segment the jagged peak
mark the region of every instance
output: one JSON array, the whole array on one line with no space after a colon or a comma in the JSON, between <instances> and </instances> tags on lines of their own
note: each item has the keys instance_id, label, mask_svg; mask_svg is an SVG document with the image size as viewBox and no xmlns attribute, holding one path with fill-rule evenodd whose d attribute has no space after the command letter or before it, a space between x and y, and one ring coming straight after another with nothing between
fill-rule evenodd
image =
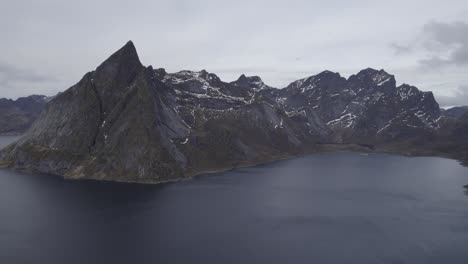
<instances>
[{"instance_id":1,"label":"jagged peak","mask_svg":"<svg viewBox=\"0 0 468 264\"><path fill-rule=\"evenodd\" d=\"M256 76L249 76L248 79L254 82L262 82L264 81L260 78L262 77Z\"/></svg>"},{"instance_id":2,"label":"jagged peak","mask_svg":"<svg viewBox=\"0 0 468 264\"><path fill-rule=\"evenodd\" d=\"M327 70L325 70L323 71L318 74L314 76L311 77L338 77L338 78L341 77L340 73L336 72L334 72Z\"/></svg>"},{"instance_id":3,"label":"jagged peak","mask_svg":"<svg viewBox=\"0 0 468 264\"><path fill-rule=\"evenodd\" d=\"M176 72L173 74L184 75L191 75L195 76L195 75L197 76L208 72L205 70L198 71L188 70L183 70Z\"/></svg>"},{"instance_id":4,"label":"jagged peak","mask_svg":"<svg viewBox=\"0 0 468 264\"><path fill-rule=\"evenodd\" d=\"M360 71L356 74L352 75L348 78L348 81L353 81L357 79L360 82L369 82L375 85L380 86L384 85L385 84L390 84L393 88L396 84L395 77L387 72L383 69L378 70L373 68L367 68Z\"/></svg>"},{"instance_id":5,"label":"jagged peak","mask_svg":"<svg viewBox=\"0 0 468 264\"><path fill-rule=\"evenodd\" d=\"M238 82L248 81L248 79L246 75L245 74L241 74L237 80L235 81Z\"/></svg>"},{"instance_id":6,"label":"jagged peak","mask_svg":"<svg viewBox=\"0 0 468 264\"><path fill-rule=\"evenodd\" d=\"M250 82L262 82L262 81L261 77L255 75L253 76L246 76L245 74L241 74L240 77L234 82L241 82L245 81Z\"/></svg>"},{"instance_id":7,"label":"jagged peak","mask_svg":"<svg viewBox=\"0 0 468 264\"><path fill-rule=\"evenodd\" d=\"M394 76L390 74L383 69L378 70L373 68L369 68L371 67L364 69L358 72L358 73L355 75L359 77L360 76L365 77L378 75L383 76L389 76L387 77Z\"/></svg>"},{"instance_id":8,"label":"jagged peak","mask_svg":"<svg viewBox=\"0 0 468 264\"><path fill-rule=\"evenodd\" d=\"M358 75L365 74L374 74L378 72L379 72L379 70L369 67L364 69L363 69L358 72Z\"/></svg>"},{"instance_id":9,"label":"jagged peak","mask_svg":"<svg viewBox=\"0 0 468 264\"><path fill-rule=\"evenodd\" d=\"M327 70L325 70L315 75L310 76L302 79L298 81L305 80L319 80L323 78L341 78L341 77L340 73L336 72L334 72Z\"/></svg>"},{"instance_id":10,"label":"jagged peak","mask_svg":"<svg viewBox=\"0 0 468 264\"><path fill-rule=\"evenodd\" d=\"M129 88L131 83L136 79L139 74L145 73L146 69L140 62L136 49L132 41L128 41L125 45L115 52L92 72L90 72L84 76L78 87L84 86L90 88L91 88L85 84L92 84L92 88L97 92L99 98L106 98L106 100L102 100L101 110L108 113L123 96ZM86 83L82 83L83 80Z\"/></svg>"},{"instance_id":11,"label":"jagged peak","mask_svg":"<svg viewBox=\"0 0 468 264\"><path fill-rule=\"evenodd\" d=\"M216 74L208 72L207 70L203 69L200 71L184 70L173 73L167 75L172 76L179 77L185 80L194 79L202 79L208 81L220 81L220 79Z\"/></svg>"},{"instance_id":12,"label":"jagged peak","mask_svg":"<svg viewBox=\"0 0 468 264\"><path fill-rule=\"evenodd\" d=\"M406 83L401 84L400 86L396 87L398 91L404 91L415 90L413 91L421 92L417 87Z\"/></svg>"},{"instance_id":13,"label":"jagged peak","mask_svg":"<svg viewBox=\"0 0 468 264\"><path fill-rule=\"evenodd\" d=\"M342 78L340 74L338 72L334 72L327 70L325 70L315 75L309 76L295 81L291 83L286 87L289 88L301 88L304 86L312 86L316 85L313 83L321 82L329 80L333 80Z\"/></svg>"},{"instance_id":14,"label":"jagged peak","mask_svg":"<svg viewBox=\"0 0 468 264\"><path fill-rule=\"evenodd\" d=\"M97 69L97 72L98 70L103 68L107 65L113 65L117 64L122 65L128 65L129 67L142 66L136 49L132 41L130 40L122 47L114 53L100 65Z\"/></svg>"},{"instance_id":15,"label":"jagged peak","mask_svg":"<svg viewBox=\"0 0 468 264\"><path fill-rule=\"evenodd\" d=\"M243 86L252 88L257 89L263 89L269 87L265 85L262 79L258 76L247 76L244 74L243 74L235 81L234 81L230 83L236 86Z\"/></svg>"},{"instance_id":16,"label":"jagged peak","mask_svg":"<svg viewBox=\"0 0 468 264\"><path fill-rule=\"evenodd\" d=\"M398 91L403 92L414 91L414 93L426 95L425 96L433 97L433 92L431 91L422 91L415 86L405 83L404 83L397 87L397 89Z\"/></svg>"},{"instance_id":17,"label":"jagged peak","mask_svg":"<svg viewBox=\"0 0 468 264\"><path fill-rule=\"evenodd\" d=\"M164 78L167 74L166 70L163 68L157 68L159 69L154 69L154 71L157 77L160 79Z\"/></svg>"}]
</instances>

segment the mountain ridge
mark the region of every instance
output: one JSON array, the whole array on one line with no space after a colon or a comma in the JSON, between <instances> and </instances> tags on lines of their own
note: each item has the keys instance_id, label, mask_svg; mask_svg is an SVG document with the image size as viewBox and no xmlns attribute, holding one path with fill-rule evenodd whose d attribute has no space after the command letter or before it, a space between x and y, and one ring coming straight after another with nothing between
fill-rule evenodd
<instances>
[{"instance_id":1,"label":"mountain ridge","mask_svg":"<svg viewBox=\"0 0 468 264\"><path fill-rule=\"evenodd\" d=\"M8 99L4 98L0 98L0 135L15 135L23 133L28 129L38 116L45 106L45 105L50 99L49 97L41 95L32 95L25 97L21 97L15 100Z\"/></svg>"},{"instance_id":2,"label":"mountain ridge","mask_svg":"<svg viewBox=\"0 0 468 264\"><path fill-rule=\"evenodd\" d=\"M264 83L260 77L241 75L236 81L224 82L216 75L205 70L168 73L162 68L155 69L141 65L134 43L129 41L94 70L88 73L76 84L49 102L40 116L22 138L0 152L0 165L16 169L54 174L74 179L89 179L154 183L186 178L207 171L220 170L304 154L339 149L374 151L387 151L408 154L429 154L449 156L464 159L462 150L452 153L440 146L454 144L465 130L464 121L445 117L431 92L423 92L407 84L396 86L395 77L382 70L367 68L345 79L338 73L327 71L295 81L283 89L272 88ZM442 145L434 147L434 139Z\"/></svg>"}]
</instances>

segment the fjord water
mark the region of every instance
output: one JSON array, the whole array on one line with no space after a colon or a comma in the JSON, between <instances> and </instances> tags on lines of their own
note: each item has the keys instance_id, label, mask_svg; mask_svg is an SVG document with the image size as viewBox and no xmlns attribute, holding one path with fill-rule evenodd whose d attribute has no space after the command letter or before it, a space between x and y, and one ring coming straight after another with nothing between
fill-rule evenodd
<instances>
[{"instance_id":1,"label":"fjord water","mask_svg":"<svg viewBox=\"0 0 468 264\"><path fill-rule=\"evenodd\" d=\"M82 181L67 181L55 176L25 174L0 169L0 263L253 263L468 263L468 197L461 186L468 184L468 170L452 160L440 158L411 158L384 154L334 153L308 156L215 174L181 182L159 185L145 185ZM0 144L4 145L15 138L0 137Z\"/></svg>"}]
</instances>

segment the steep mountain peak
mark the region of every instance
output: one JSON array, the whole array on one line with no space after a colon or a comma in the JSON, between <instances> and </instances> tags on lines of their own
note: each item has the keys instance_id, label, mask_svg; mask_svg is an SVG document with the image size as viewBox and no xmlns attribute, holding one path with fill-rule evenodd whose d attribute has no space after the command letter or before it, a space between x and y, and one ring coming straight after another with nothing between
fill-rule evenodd
<instances>
[{"instance_id":1,"label":"steep mountain peak","mask_svg":"<svg viewBox=\"0 0 468 264\"><path fill-rule=\"evenodd\" d=\"M245 79L247 78L245 74L241 74L238 79L238 80Z\"/></svg>"},{"instance_id":2,"label":"steep mountain peak","mask_svg":"<svg viewBox=\"0 0 468 264\"><path fill-rule=\"evenodd\" d=\"M338 74L339 76L339 73L338 72L334 72L329 70L323 70L323 71L317 74L317 75L330 74Z\"/></svg>"},{"instance_id":3,"label":"steep mountain peak","mask_svg":"<svg viewBox=\"0 0 468 264\"><path fill-rule=\"evenodd\" d=\"M310 76L293 82L285 89L299 89L303 92L307 90L311 90L317 87L324 87L335 86L339 83L343 83L347 80L342 77L339 73L326 70L316 75Z\"/></svg>"},{"instance_id":4,"label":"steep mountain peak","mask_svg":"<svg viewBox=\"0 0 468 264\"><path fill-rule=\"evenodd\" d=\"M341 76L338 72L334 72L327 70L325 70L314 76L312 77L323 79L321 78L333 79L337 78L341 78Z\"/></svg>"},{"instance_id":5,"label":"steep mountain peak","mask_svg":"<svg viewBox=\"0 0 468 264\"><path fill-rule=\"evenodd\" d=\"M351 75L348 80L351 82L357 82L362 86L380 86L387 85L390 87L394 87L396 86L396 82L394 76L386 72L385 70L381 69L382 70L378 70L371 68L367 68L360 71L356 74L355 75Z\"/></svg>"},{"instance_id":6,"label":"steep mountain peak","mask_svg":"<svg viewBox=\"0 0 468 264\"><path fill-rule=\"evenodd\" d=\"M256 161L269 160L280 155L295 155L311 150L322 149L321 143L381 144L407 142L425 135L435 135L444 123L440 121L440 109L431 92L424 92L406 84L396 87L394 77L383 70L367 68L347 79L336 72L326 71L293 82L286 89L273 89L265 84L260 77L242 75L235 81L227 83L205 70L168 73L161 68L144 67L140 62L134 44L130 41L113 54L94 71L86 73L81 81L49 102L43 113L23 138L15 144L0 152L0 163L13 167L77 178L88 178L112 180L146 182L158 182L186 177L203 171ZM23 114L12 100L0 100L0 116L7 112L7 117L20 112L20 119L38 116ZM467 113L456 136L465 132L468 118ZM0 130L5 127L0 121Z\"/></svg>"},{"instance_id":7,"label":"steep mountain peak","mask_svg":"<svg viewBox=\"0 0 468 264\"><path fill-rule=\"evenodd\" d=\"M249 81L246 75L245 74L241 74L237 80L232 82L234 84L248 84Z\"/></svg>"},{"instance_id":8,"label":"steep mountain peak","mask_svg":"<svg viewBox=\"0 0 468 264\"><path fill-rule=\"evenodd\" d=\"M378 70L371 68L367 68L358 72L356 75L357 76L361 78L366 78L378 76L390 77L391 75L384 70L385 69Z\"/></svg>"},{"instance_id":9,"label":"steep mountain peak","mask_svg":"<svg viewBox=\"0 0 468 264\"><path fill-rule=\"evenodd\" d=\"M415 95L417 99L421 101L428 101L433 105L437 105L437 107L433 107L439 111L439 107L437 102L436 101L432 92L428 91L425 92L420 90L416 87L408 84L403 84L397 87L397 92L400 96L402 100L406 100L411 97L415 97Z\"/></svg>"},{"instance_id":10,"label":"steep mountain peak","mask_svg":"<svg viewBox=\"0 0 468 264\"><path fill-rule=\"evenodd\" d=\"M114 53L97 68L98 70L105 67L105 66L115 64L123 65L127 65L129 67L142 66L136 49L132 41L128 41L125 45Z\"/></svg>"},{"instance_id":11,"label":"steep mountain peak","mask_svg":"<svg viewBox=\"0 0 468 264\"><path fill-rule=\"evenodd\" d=\"M380 71L378 70L370 67L367 68L363 69L360 71L359 71L358 75L364 74L368 74L372 75L377 73ZM379 70L381 71L383 71L383 69Z\"/></svg>"},{"instance_id":12,"label":"steep mountain peak","mask_svg":"<svg viewBox=\"0 0 468 264\"><path fill-rule=\"evenodd\" d=\"M178 82L182 82L191 80L195 80L202 81L202 80L209 81L220 81L219 77L215 74L214 73L210 73L204 69L200 71L183 70L169 75L176 77L176 81Z\"/></svg>"},{"instance_id":13,"label":"steep mountain peak","mask_svg":"<svg viewBox=\"0 0 468 264\"><path fill-rule=\"evenodd\" d=\"M251 76L247 77L250 78L248 79L254 82L262 82L264 81L260 78L262 77L256 76Z\"/></svg>"},{"instance_id":14,"label":"steep mountain peak","mask_svg":"<svg viewBox=\"0 0 468 264\"><path fill-rule=\"evenodd\" d=\"M247 76L244 74L243 74L235 81L234 81L230 83L236 86L240 86L243 87L252 88L256 90L260 90L263 89L268 88L268 86L264 84L263 80L258 76Z\"/></svg>"},{"instance_id":15,"label":"steep mountain peak","mask_svg":"<svg viewBox=\"0 0 468 264\"><path fill-rule=\"evenodd\" d=\"M97 67L95 71L85 75L78 86L86 86L96 92L98 97L100 100L107 99L102 102L101 111L109 113L110 109L114 107L117 102L128 92L131 82L132 84L139 74L144 72L145 68L140 61L135 46L130 40L121 48L114 53L106 60L102 64Z\"/></svg>"},{"instance_id":16,"label":"steep mountain peak","mask_svg":"<svg viewBox=\"0 0 468 264\"><path fill-rule=\"evenodd\" d=\"M162 80L167 74L166 70L163 68L159 68L154 70L155 74L158 79Z\"/></svg>"},{"instance_id":17,"label":"steep mountain peak","mask_svg":"<svg viewBox=\"0 0 468 264\"><path fill-rule=\"evenodd\" d=\"M262 82L262 79L258 76L246 76L245 74L241 74L239 78L235 81L233 82Z\"/></svg>"}]
</instances>

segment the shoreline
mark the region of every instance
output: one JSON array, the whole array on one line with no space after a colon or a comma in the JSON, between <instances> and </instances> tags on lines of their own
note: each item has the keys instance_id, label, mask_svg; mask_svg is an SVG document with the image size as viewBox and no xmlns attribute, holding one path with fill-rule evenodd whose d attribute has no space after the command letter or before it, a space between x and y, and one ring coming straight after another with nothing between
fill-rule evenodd
<instances>
[{"instance_id":1,"label":"shoreline","mask_svg":"<svg viewBox=\"0 0 468 264\"><path fill-rule=\"evenodd\" d=\"M156 185L165 184L195 179L199 177L232 171L238 169L254 167L306 156L310 156L319 154L338 153L347 153L386 154L407 157L435 157L453 160L458 162L460 166L468 167L467 163L448 154L442 153L423 153L422 151L414 153L395 149L377 148L365 146L358 144L335 144L328 143L324 144L320 144L321 149L311 149L302 154L277 156L270 159L249 162L249 161L240 162L236 166L232 166L221 168L208 168L204 170L200 170L189 172L182 177L168 180L156 181L158 180L134 179L111 179L113 180L94 178L76 178L60 175L25 169L8 167L11 163L5 161L0 163L0 169L7 169L29 174L39 174L57 177L59 177L65 180L76 181L94 181L114 183L124 183L135 184ZM468 185L462 186L468 190Z\"/></svg>"}]
</instances>

